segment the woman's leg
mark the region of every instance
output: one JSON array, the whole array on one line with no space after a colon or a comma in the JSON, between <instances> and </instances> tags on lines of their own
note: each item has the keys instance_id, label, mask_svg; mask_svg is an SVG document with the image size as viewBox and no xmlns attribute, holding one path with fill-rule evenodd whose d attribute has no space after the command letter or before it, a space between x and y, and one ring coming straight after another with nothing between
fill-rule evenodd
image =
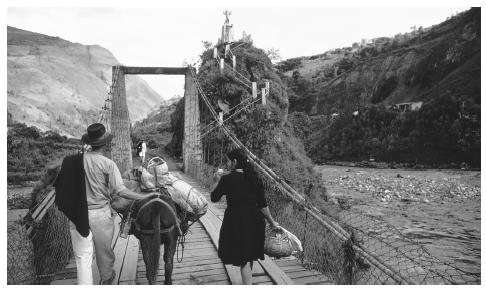
<instances>
[{"instance_id":1,"label":"woman's leg","mask_svg":"<svg viewBox=\"0 0 486 288\"><path fill-rule=\"evenodd\" d=\"M246 262L244 265L240 266L240 270L242 279L243 285L252 285L252 264L254 264L250 261L251 262Z\"/></svg>"}]
</instances>

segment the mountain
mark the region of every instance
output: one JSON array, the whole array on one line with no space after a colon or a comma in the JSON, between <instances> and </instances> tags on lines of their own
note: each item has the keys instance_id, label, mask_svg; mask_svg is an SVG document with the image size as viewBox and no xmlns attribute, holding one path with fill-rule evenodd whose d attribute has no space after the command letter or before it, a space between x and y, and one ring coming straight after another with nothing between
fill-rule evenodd
<instances>
[{"instance_id":1,"label":"mountain","mask_svg":"<svg viewBox=\"0 0 486 288\"><path fill-rule=\"evenodd\" d=\"M280 76L286 85L289 102L289 119L294 127L294 131L304 142L308 154L315 163L334 161L359 161L373 159L380 161L448 167L457 167L462 162L476 167L480 167L481 69L481 8L473 8L450 17L446 21L428 28L419 27L408 33L362 41L349 47L335 49L318 55L288 59L276 65Z\"/></svg>"},{"instance_id":2,"label":"mountain","mask_svg":"<svg viewBox=\"0 0 486 288\"><path fill-rule=\"evenodd\" d=\"M140 140L145 140L150 148L165 147L171 140L172 136L171 117L172 113L176 110L178 103L183 97L176 95L169 99L164 101L160 106L147 115L147 117L135 123L132 128L132 138L136 144Z\"/></svg>"},{"instance_id":3,"label":"mountain","mask_svg":"<svg viewBox=\"0 0 486 288\"><path fill-rule=\"evenodd\" d=\"M279 63L278 67L289 89L290 111L300 111L310 115L323 114L327 115L344 111L355 111L364 106L374 104L390 105L404 102L421 101L426 102L431 100L434 96L448 91L455 95L471 99L479 104L480 98L480 40L481 13L480 8L473 8L467 11L449 18L445 22L427 28L419 27L408 33L398 34L391 38L383 37L370 40L363 39L360 43L354 43L352 47L338 48L319 55L289 59Z\"/></svg>"},{"instance_id":4,"label":"mountain","mask_svg":"<svg viewBox=\"0 0 486 288\"><path fill-rule=\"evenodd\" d=\"M99 120L101 109L107 96L111 82L112 66L120 64L110 51L98 45L85 45L70 42L60 38L27 31L8 26L7 33L7 91L8 111L11 115L11 120L38 127L41 131L52 130L73 137L80 137L89 124ZM126 77L127 98L129 113L132 122L142 119L156 107L164 101L146 82L136 75L131 75Z\"/></svg>"}]
</instances>

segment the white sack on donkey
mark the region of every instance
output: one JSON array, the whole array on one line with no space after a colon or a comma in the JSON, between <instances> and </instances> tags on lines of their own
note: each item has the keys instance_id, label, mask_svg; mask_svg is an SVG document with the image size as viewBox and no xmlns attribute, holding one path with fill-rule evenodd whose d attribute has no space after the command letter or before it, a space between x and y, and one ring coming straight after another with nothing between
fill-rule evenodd
<instances>
[{"instance_id":1,"label":"white sack on donkey","mask_svg":"<svg viewBox=\"0 0 486 288\"><path fill-rule=\"evenodd\" d=\"M150 190L154 189L158 186L162 186L165 185L164 181L164 177L168 172L168 167L166 162L162 158L158 157L153 157L148 163L146 168L142 167L141 176L141 186L143 190Z\"/></svg>"},{"instance_id":2,"label":"white sack on donkey","mask_svg":"<svg viewBox=\"0 0 486 288\"><path fill-rule=\"evenodd\" d=\"M140 182L142 190L152 190L158 187L166 187L173 200L178 206L188 213L188 217L193 220L196 220L207 212L208 203L205 197L196 189L186 182L174 176L168 171L168 167L165 161L159 157L154 157L149 161L146 169L141 166L141 173Z\"/></svg>"},{"instance_id":3,"label":"white sack on donkey","mask_svg":"<svg viewBox=\"0 0 486 288\"><path fill-rule=\"evenodd\" d=\"M166 187L174 202L178 204L180 207L189 213L189 217L197 219L206 213L208 208L208 203L205 197L196 189L189 184L182 180L178 179L171 184L166 186Z\"/></svg>"}]
</instances>

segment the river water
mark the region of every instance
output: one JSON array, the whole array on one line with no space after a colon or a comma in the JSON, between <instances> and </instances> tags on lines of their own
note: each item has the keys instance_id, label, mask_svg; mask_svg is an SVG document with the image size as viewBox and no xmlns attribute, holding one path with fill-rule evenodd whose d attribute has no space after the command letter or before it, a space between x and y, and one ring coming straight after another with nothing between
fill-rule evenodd
<instances>
[{"instance_id":1,"label":"river water","mask_svg":"<svg viewBox=\"0 0 486 288\"><path fill-rule=\"evenodd\" d=\"M455 266L470 272L481 273L481 197L470 197L466 199L450 199L442 200L432 195L427 196L433 200L417 201L404 201L399 198L391 199L383 199L368 191L374 189L363 189L362 179L378 179L382 181L396 181L397 174L402 175L402 183L407 184L407 178L412 182L423 181L424 185L441 185L440 181L450 183L458 183L465 194L471 191L478 193L480 186L480 173L476 172L430 170L432 171L412 171L393 169L376 169L322 165L315 168L322 173L328 192L332 197L347 198L351 205L351 209L382 220L396 228L403 234L419 242L434 256ZM395 187L399 186L389 185L385 187ZM340 181L343 177L346 181ZM391 190L390 194L396 193Z\"/></svg>"}]
</instances>

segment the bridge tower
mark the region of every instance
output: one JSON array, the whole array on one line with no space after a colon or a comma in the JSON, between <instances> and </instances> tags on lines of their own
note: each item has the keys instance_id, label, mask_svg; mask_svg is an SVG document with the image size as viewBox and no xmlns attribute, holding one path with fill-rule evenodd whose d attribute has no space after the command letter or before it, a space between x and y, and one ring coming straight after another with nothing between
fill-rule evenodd
<instances>
[{"instance_id":1,"label":"bridge tower","mask_svg":"<svg viewBox=\"0 0 486 288\"><path fill-rule=\"evenodd\" d=\"M130 123L127 103L126 99L125 78L125 71L119 66L114 66L112 71L113 79L113 83L116 83L113 88L111 122L111 132L113 135L111 154L112 159L117 165L122 174L126 171L131 169L133 165L132 158L132 153L130 133Z\"/></svg>"},{"instance_id":2,"label":"bridge tower","mask_svg":"<svg viewBox=\"0 0 486 288\"><path fill-rule=\"evenodd\" d=\"M200 132L200 119L199 102L196 84L193 78L195 74L194 68L188 66L185 76L184 110L184 122L183 145L183 158L184 172L194 177L200 169L198 169L201 164L202 158L202 148Z\"/></svg>"},{"instance_id":3,"label":"bridge tower","mask_svg":"<svg viewBox=\"0 0 486 288\"><path fill-rule=\"evenodd\" d=\"M113 69L113 88L111 122L111 131L114 136L112 143L112 159L117 165L121 173L131 170L133 166L129 115L126 97L125 79L125 75L130 74L154 74L177 75L185 75L185 80L184 107L185 107L184 118L183 147L183 158L184 172L195 177L202 160L202 148L199 123L200 123L198 94L196 84L194 79L195 71L194 67L138 67L116 66Z\"/></svg>"}]
</instances>

